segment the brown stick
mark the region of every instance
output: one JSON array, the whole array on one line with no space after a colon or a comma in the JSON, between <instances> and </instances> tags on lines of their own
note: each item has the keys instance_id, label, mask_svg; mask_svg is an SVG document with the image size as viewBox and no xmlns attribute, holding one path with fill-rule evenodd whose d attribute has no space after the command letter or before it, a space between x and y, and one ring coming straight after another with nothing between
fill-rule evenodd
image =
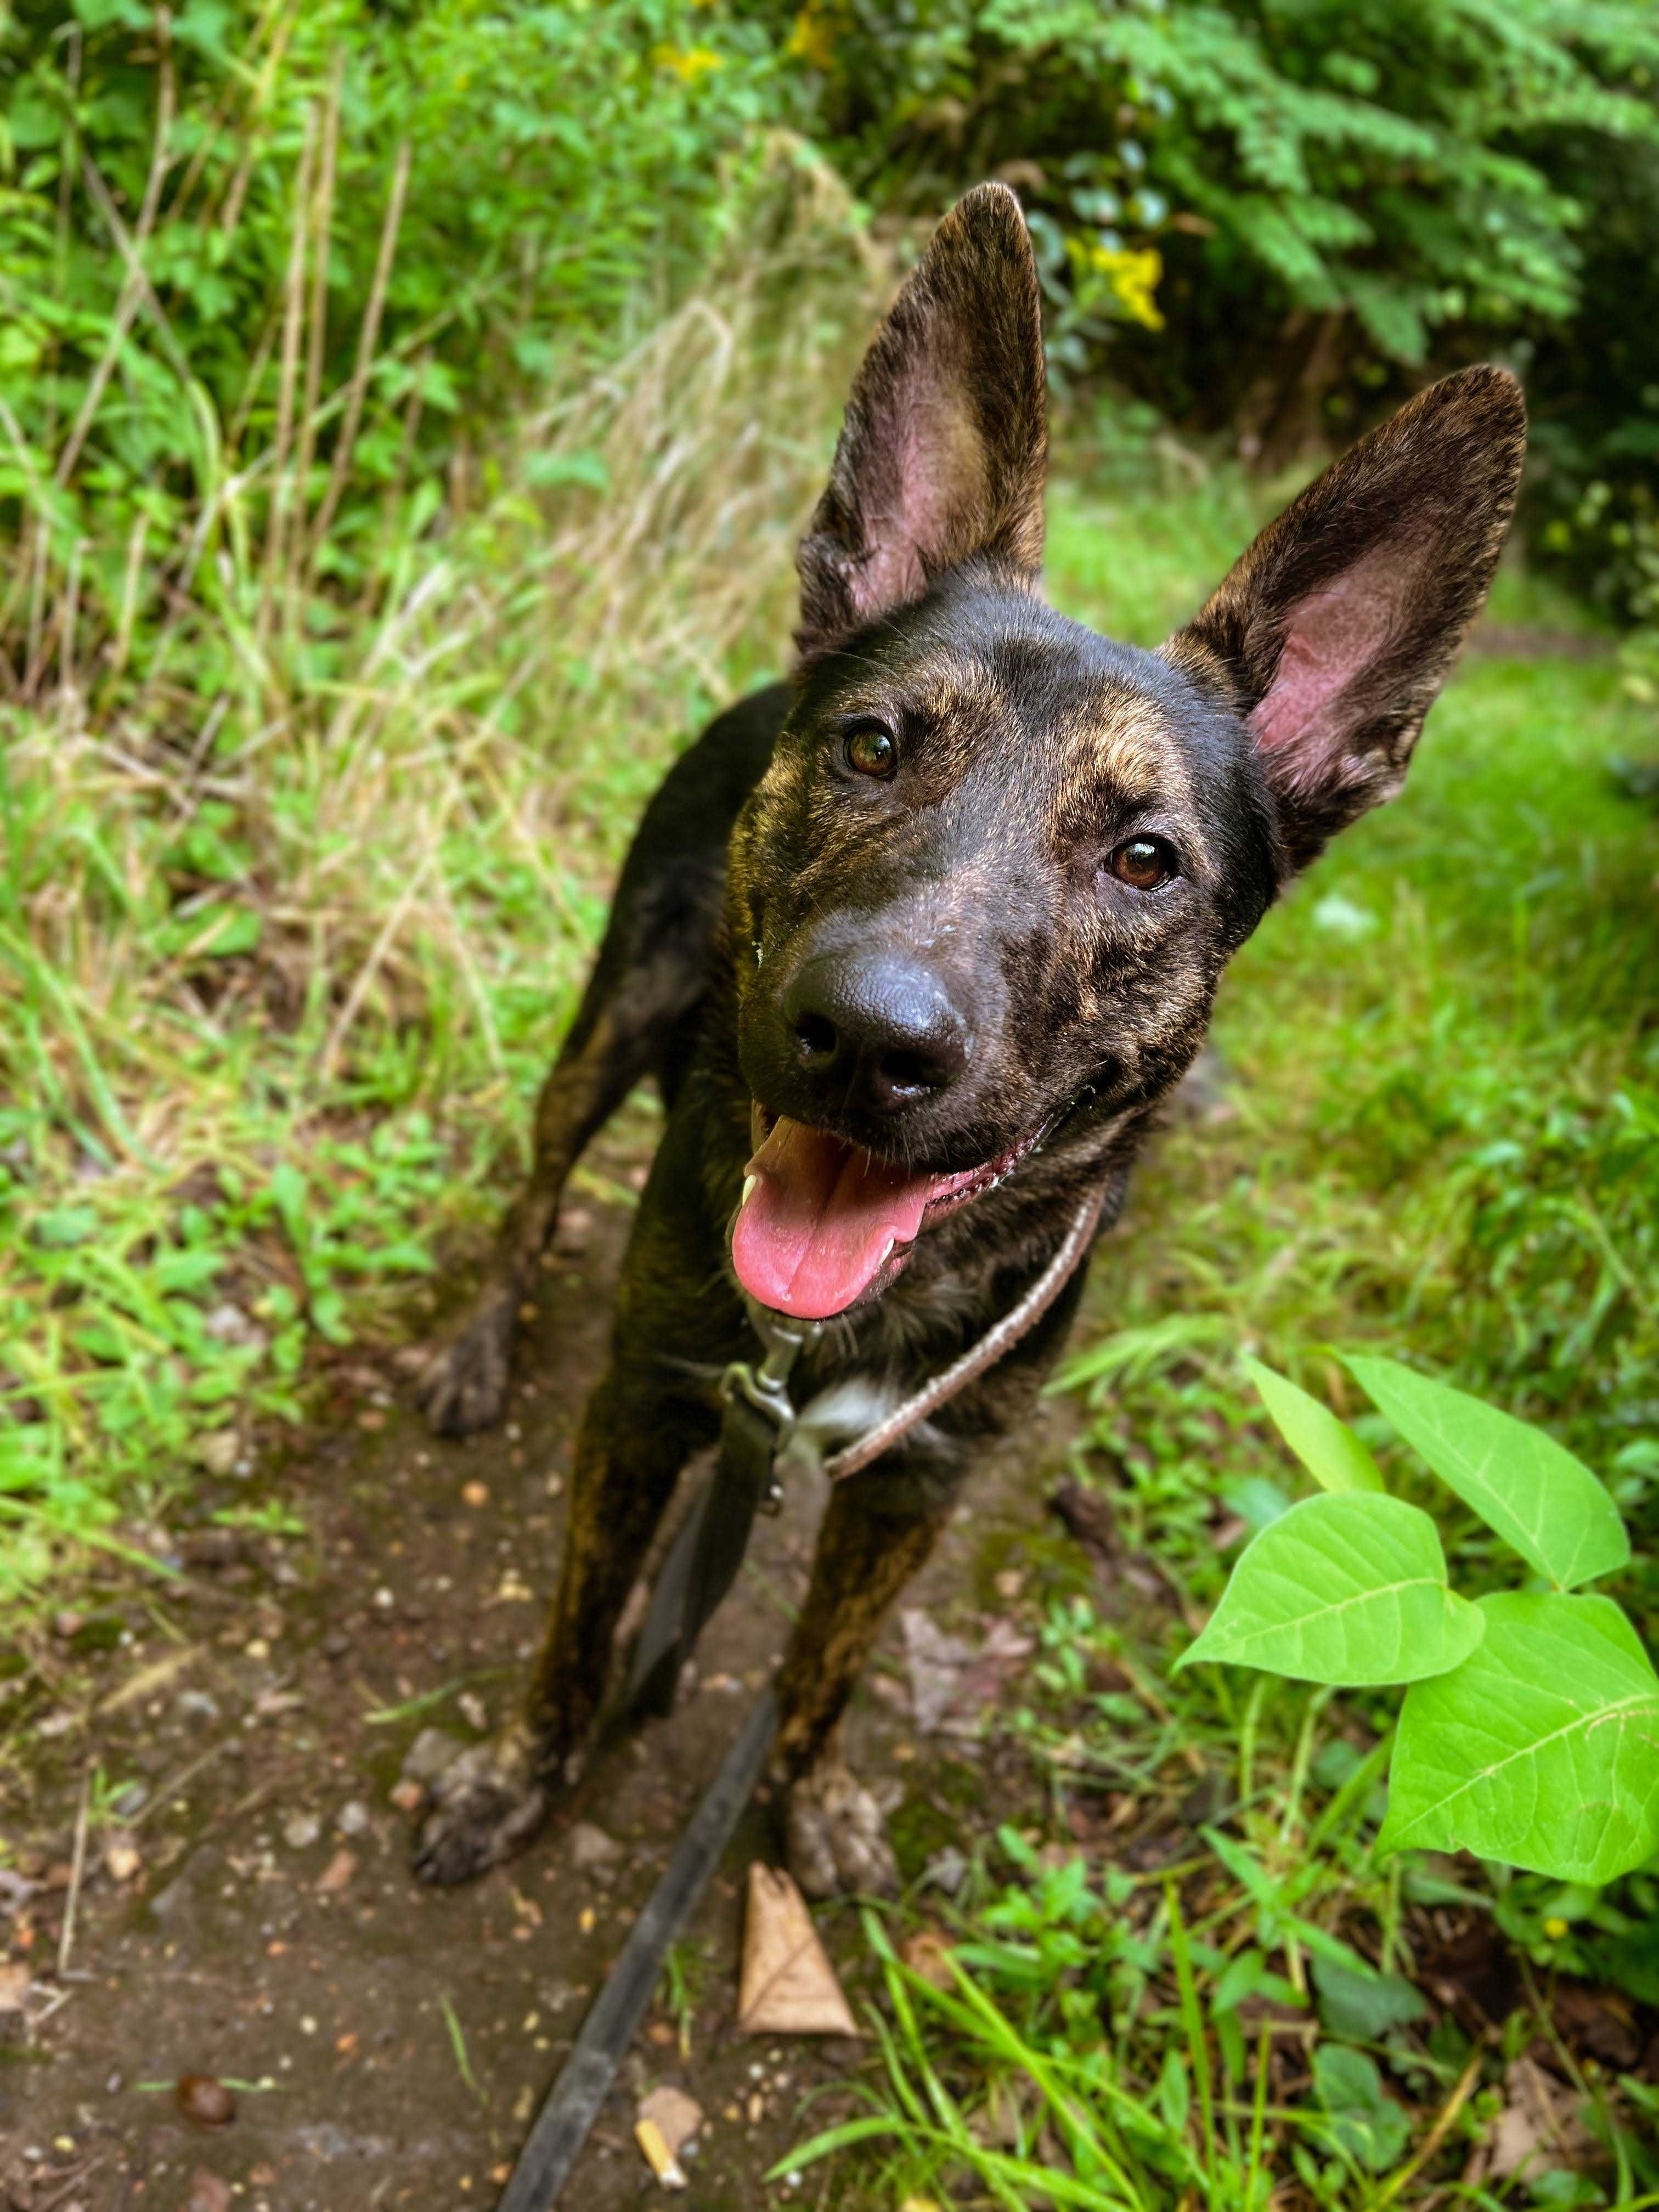
<instances>
[{"instance_id":1,"label":"brown stick","mask_svg":"<svg viewBox=\"0 0 1659 2212\"><path fill-rule=\"evenodd\" d=\"M129 264L108 337L54 471L54 482L60 487L68 483L95 416L143 296L138 276ZM148 240L155 222L167 166L167 144L173 119L175 96L168 9L158 8L156 16L161 57L151 158L145 189L133 235L134 253Z\"/></svg>"},{"instance_id":2,"label":"brown stick","mask_svg":"<svg viewBox=\"0 0 1659 2212\"><path fill-rule=\"evenodd\" d=\"M401 223L411 162L411 143L406 138L399 143L382 228L369 298L360 331L356 356L347 398L345 419L335 445L327 485L311 533L311 557L313 564L327 534L346 483L378 343L380 328Z\"/></svg>"},{"instance_id":3,"label":"brown stick","mask_svg":"<svg viewBox=\"0 0 1659 2212\"><path fill-rule=\"evenodd\" d=\"M222 231L228 234L236 229L253 167L264 147L256 130L257 120L274 84L296 21L297 10L288 14L279 21L259 80L253 91L244 125L246 150L225 198L217 222Z\"/></svg>"},{"instance_id":4,"label":"brown stick","mask_svg":"<svg viewBox=\"0 0 1659 2212\"><path fill-rule=\"evenodd\" d=\"M295 556L289 568L289 627L293 626L299 577L306 564L306 524L310 474L314 456L326 331L329 256L345 51L338 46L334 54L323 129L321 162L316 196L313 250L304 398L300 425L300 445L295 472L294 527Z\"/></svg>"},{"instance_id":5,"label":"brown stick","mask_svg":"<svg viewBox=\"0 0 1659 2212\"><path fill-rule=\"evenodd\" d=\"M289 501L288 463L293 432L304 313L304 290L311 174L317 131L317 112L313 102L307 106L300 162L295 181L294 216L284 290L284 314L280 362L276 421L272 456L264 580L256 627L262 640L268 628L270 601L281 563Z\"/></svg>"},{"instance_id":6,"label":"brown stick","mask_svg":"<svg viewBox=\"0 0 1659 2212\"><path fill-rule=\"evenodd\" d=\"M70 1879L58 1948L57 1972L60 1980L68 1975L72 1950L76 1912L84 1872L92 1776L89 1768L83 1780L74 1834Z\"/></svg>"}]
</instances>

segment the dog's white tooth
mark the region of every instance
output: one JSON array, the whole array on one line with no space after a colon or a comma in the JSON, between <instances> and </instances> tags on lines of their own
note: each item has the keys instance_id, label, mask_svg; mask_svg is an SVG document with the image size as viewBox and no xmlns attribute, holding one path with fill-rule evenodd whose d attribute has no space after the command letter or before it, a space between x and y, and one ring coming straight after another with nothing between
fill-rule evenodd
<instances>
[{"instance_id":1,"label":"dog's white tooth","mask_svg":"<svg viewBox=\"0 0 1659 2212\"><path fill-rule=\"evenodd\" d=\"M757 1176L751 1175L744 1176L739 1204L739 1211L746 1205L759 1180Z\"/></svg>"},{"instance_id":2,"label":"dog's white tooth","mask_svg":"<svg viewBox=\"0 0 1659 2212\"><path fill-rule=\"evenodd\" d=\"M896 1239L890 1234L887 1238L881 1255L878 1264L878 1267L885 1265L894 1250Z\"/></svg>"}]
</instances>

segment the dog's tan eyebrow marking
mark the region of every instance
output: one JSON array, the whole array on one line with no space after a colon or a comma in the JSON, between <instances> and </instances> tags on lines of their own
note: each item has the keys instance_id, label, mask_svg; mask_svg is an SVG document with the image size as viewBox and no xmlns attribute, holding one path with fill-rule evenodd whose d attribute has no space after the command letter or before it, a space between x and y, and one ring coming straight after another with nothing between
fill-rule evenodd
<instances>
[{"instance_id":1,"label":"dog's tan eyebrow marking","mask_svg":"<svg viewBox=\"0 0 1659 2212\"><path fill-rule=\"evenodd\" d=\"M1005 716L1009 706L1005 687L996 674L975 658L951 656L921 672L914 691L915 704L926 719L942 725L966 712L985 718Z\"/></svg>"},{"instance_id":2,"label":"dog's tan eyebrow marking","mask_svg":"<svg viewBox=\"0 0 1659 2212\"><path fill-rule=\"evenodd\" d=\"M1061 741L1078 749L1079 763L1109 785L1117 797L1130 805L1158 803L1184 814L1191 805L1191 787L1179 747L1161 710L1150 697L1128 687L1113 684L1067 715L1060 726Z\"/></svg>"}]
</instances>

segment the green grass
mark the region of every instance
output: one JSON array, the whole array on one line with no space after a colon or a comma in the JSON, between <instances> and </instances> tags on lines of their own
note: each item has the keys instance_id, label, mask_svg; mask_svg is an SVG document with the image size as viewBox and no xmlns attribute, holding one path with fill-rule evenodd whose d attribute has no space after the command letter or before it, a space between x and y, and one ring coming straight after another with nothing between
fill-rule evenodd
<instances>
[{"instance_id":1,"label":"green grass","mask_svg":"<svg viewBox=\"0 0 1659 2212\"><path fill-rule=\"evenodd\" d=\"M317 1352L419 1325L440 1255L493 1218L544 1072L603 927L609 886L634 822L666 763L714 708L775 667L789 629L792 545L826 465L845 348L870 315L872 277L842 204L782 220L769 252L726 269L602 375L573 373L501 434L488 502L436 529L427 486L387 515L383 583L353 606L316 601L296 623L291 579L264 576L242 532L224 558L247 562L210 617L228 669L205 706L189 684L64 687L40 710L0 708L0 1607L34 1602L95 1549L149 1530L189 1485L194 1465L244 1458L258 1423L298 1418Z\"/></svg>"},{"instance_id":2,"label":"green grass","mask_svg":"<svg viewBox=\"0 0 1659 2212\"><path fill-rule=\"evenodd\" d=\"M1652 2085L1571 2052L1560 2063L1595 2148L1545 2154L1532 2183L1459 2181L1505 2100L1504 2069L1541 2035L1557 1972L1655 2000L1659 1866L1599 1893L1462 1861L1374 1854L1393 1704L1211 1667L1170 1677L1251 1528L1311 1485L1274 1437L1238 1360L1250 1350L1342 1407L1380 1452L1392 1486L1437 1516L1464 1589L1509 1580L1478 1524L1436 1491L1345 1379L1330 1347L1386 1349L1547 1425L1608 1480L1631 1524L1638 1557L1615 1592L1659 1641L1659 1042L1650 981L1659 971L1659 823L1614 785L1609 760L1652 749L1652 732L1604 660L1473 655L1432 717L1403 798L1346 836L1267 921L1225 985L1215 1026L1220 1097L1206 1113L1176 1120L1138 1180L1126 1219L1097 1259L1088 1310L1063 1380L1086 1413L1076 1471L1109 1499L1122 1547L1157 1563L1171 1602L1107 1618L1074 1568L1040 1564L1042 1650L1012 1726L1033 1758L1049 1818L983 1840L966 1888L948 1909L929 1891L870 1929L885 1996L866 2112L817 2142L848 2148L831 2202L1199 2207L1659 2203ZM1226 473L1184 487L1121 468L1108 489L1068 488L1054 501L1050 586L1066 610L1148 643L1189 614L1264 511L1255 490ZM1437 1913L1450 1911L1518 1956L1529 1992L1488 2047L1417 1992ZM1501 578L1492 612L1504 624L1573 628L1572 612L1520 574ZM902 1934L926 1923L952 1941L952 1984L937 1989L895 1954ZM1137 1873L1126 1847L1144 1837L1167 1844L1173 1863Z\"/></svg>"}]
</instances>

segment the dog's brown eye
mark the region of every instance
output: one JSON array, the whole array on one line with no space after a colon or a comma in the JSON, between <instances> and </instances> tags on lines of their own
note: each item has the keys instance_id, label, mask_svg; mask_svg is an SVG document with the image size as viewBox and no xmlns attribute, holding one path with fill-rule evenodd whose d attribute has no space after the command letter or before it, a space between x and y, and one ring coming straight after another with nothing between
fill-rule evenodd
<instances>
[{"instance_id":1,"label":"dog's brown eye","mask_svg":"<svg viewBox=\"0 0 1659 2212\"><path fill-rule=\"evenodd\" d=\"M1117 879L1137 890L1152 890L1170 880L1178 872L1173 850L1160 838L1139 837L1127 841L1112 852L1108 865Z\"/></svg>"},{"instance_id":2,"label":"dog's brown eye","mask_svg":"<svg viewBox=\"0 0 1659 2212\"><path fill-rule=\"evenodd\" d=\"M860 723L848 732L842 745L847 765L860 775L882 779L890 778L897 766L897 749L890 732L879 723Z\"/></svg>"}]
</instances>

